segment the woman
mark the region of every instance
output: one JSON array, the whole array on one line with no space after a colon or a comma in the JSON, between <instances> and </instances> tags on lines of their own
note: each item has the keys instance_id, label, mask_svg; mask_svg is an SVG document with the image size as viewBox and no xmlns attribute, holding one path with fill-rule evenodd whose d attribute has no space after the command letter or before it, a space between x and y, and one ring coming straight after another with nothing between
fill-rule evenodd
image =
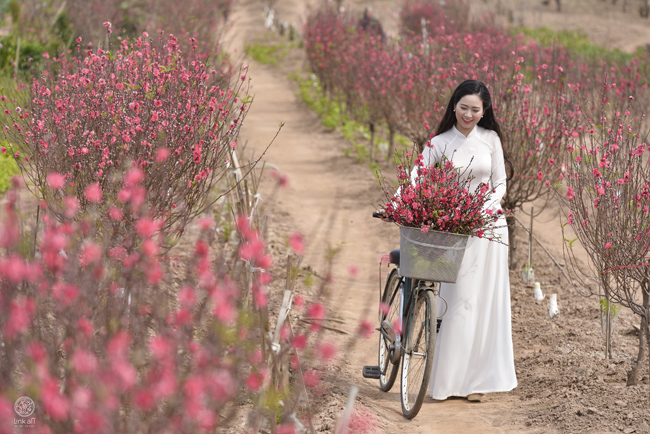
<instances>
[{"instance_id":1,"label":"woman","mask_svg":"<svg viewBox=\"0 0 650 434\"><path fill-rule=\"evenodd\" d=\"M510 391L517 386L514 362L511 330L510 291L508 268L508 234L504 217L501 213L496 231L502 243L470 237L456 284L443 283L439 294L448 302L448 310L444 315L437 339L430 384L430 395L437 400L444 400L451 396L467 397L469 401L481 401L486 393ZM481 81L467 80L458 86L451 97L439 127L423 153L425 165L433 165L449 158L456 167L470 167L465 173L472 177L472 189L482 182L487 182L495 190L485 207L497 212L501 210L500 202L506 191L506 160L502 149L500 128L495 116L489 91ZM437 304L444 308L443 302Z\"/></svg>"}]
</instances>

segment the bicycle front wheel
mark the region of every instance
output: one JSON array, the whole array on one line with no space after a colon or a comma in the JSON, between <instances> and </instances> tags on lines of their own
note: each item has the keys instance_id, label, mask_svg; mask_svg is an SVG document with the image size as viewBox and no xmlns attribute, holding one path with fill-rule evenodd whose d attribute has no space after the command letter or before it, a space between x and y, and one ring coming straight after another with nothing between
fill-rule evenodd
<instances>
[{"instance_id":1,"label":"bicycle front wheel","mask_svg":"<svg viewBox=\"0 0 650 434\"><path fill-rule=\"evenodd\" d=\"M378 359L380 371L380 391L388 392L393 386L397 376L399 365L399 359L397 359L397 363L393 363L395 356L394 352L399 351L397 347L397 334L394 327L399 319L400 289L403 283L396 268L389 274L381 299L387 310L385 314L380 310L379 316L380 328L392 339L388 339L382 332L379 337L379 350Z\"/></svg>"},{"instance_id":2,"label":"bicycle front wheel","mask_svg":"<svg viewBox=\"0 0 650 434\"><path fill-rule=\"evenodd\" d=\"M413 312L409 314L409 319L406 327L405 348L402 361L401 382L401 400L403 415L408 419L414 418L420 410L428 389L434 355L436 338L436 301L432 291L425 290L419 292L413 307Z\"/></svg>"}]
</instances>

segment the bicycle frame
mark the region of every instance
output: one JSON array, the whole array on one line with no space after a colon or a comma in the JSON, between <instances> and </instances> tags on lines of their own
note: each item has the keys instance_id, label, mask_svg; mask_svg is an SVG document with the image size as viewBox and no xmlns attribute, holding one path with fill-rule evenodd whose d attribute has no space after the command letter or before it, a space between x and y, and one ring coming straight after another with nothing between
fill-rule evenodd
<instances>
[{"instance_id":1,"label":"bicycle frame","mask_svg":"<svg viewBox=\"0 0 650 434\"><path fill-rule=\"evenodd\" d=\"M403 317L403 327L402 340L403 344L401 350L410 353L411 349L412 340L410 339L413 327L413 313L416 302L422 291L432 291L434 296L437 296L439 292L439 283L435 282L433 287L426 285L424 281L416 280L408 278L403 278L405 281L405 291L408 295L408 301L405 305L407 310L405 315ZM434 319L436 319L436 313L433 311Z\"/></svg>"}]
</instances>

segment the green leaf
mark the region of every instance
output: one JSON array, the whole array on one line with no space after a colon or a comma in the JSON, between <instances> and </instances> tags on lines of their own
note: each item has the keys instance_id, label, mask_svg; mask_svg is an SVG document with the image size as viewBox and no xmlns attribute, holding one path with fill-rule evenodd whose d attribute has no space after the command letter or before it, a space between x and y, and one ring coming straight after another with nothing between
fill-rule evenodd
<instances>
[{"instance_id":1,"label":"green leaf","mask_svg":"<svg viewBox=\"0 0 650 434\"><path fill-rule=\"evenodd\" d=\"M571 248L572 248L574 242L578 240L577 238L571 240L567 238L564 238L564 241L568 243L568 247Z\"/></svg>"}]
</instances>

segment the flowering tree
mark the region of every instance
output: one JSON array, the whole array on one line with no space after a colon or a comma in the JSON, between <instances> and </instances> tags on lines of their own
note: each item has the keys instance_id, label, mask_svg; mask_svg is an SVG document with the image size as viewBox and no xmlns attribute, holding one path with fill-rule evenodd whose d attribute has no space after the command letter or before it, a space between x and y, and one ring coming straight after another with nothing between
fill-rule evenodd
<instances>
[{"instance_id":1,"label":"flowering tree","mask_svg":"<svg viewBox=\"0 0 650 434\"><path fill-rule=\"evenodd\" d=\"M80 59L54 61L52 70L42 74L31 83L29 104L17 107L15 101L2 97L4 112L4 139L15 145L21 169L37 196L53 204L50 210L60 219L71 209L69 204L56 208L64 196L74 197L82 215L89 206L100 204L100 217L105 228L112 228L111 236L120 239L132 230L134 223L125 211L127 207L139 208L146 204L152 219L161 221L156 229L168 235L179 235L188 222L205 210L212 187L227 173L231 149L236 146L236 139L252 98L246 95L246 67L234 77L197 60L192 60L178 47L178 39L172 35L155 41L146 34L131 43L123 41L115 51L90 50ZM138 167L138 178L123 180L115 175ZM54 179L61 189L47 189L48 178ZM135 181L143 180L139 187Z\"/></svg>"},{"instance_id":2,"label":"flowering tree","mask_svg":"<svg viewBox=\"0 0 650 434\"><path fill-rule=\"evenodd\" d=\"M561 183L557 183L554 190L563 207L567 211L566 218L577 239L590 257L607 300L628 308L641 319L639 354L636 363L627 384L636 384L637 365L645 358L645 349L650 340L649 324L650 314L650 283L647 272L650 243L650 170L647 162L649 149L646 140L647 135L640 132L641 121L632 119L628 108L611 112L605 104L600 104L600 117L591 120L589 129L572 140L565 148L563 160L567 170ZM580 271L571 249L566 249L573 269L579 277Z\"/></svg>"},{"instance_id":3,"label":"flowering tree","mask_svg":"<svg viewBox=\"0 0 650 434\"><path fill-rule=\"evenodd\" d=\"M130 13L121 7L120 3L113 1L87 1L71 0L66 8L70 16L77 35L87 42L91 42L98 46L106 42L106 33L100 24L107 21L113 23L118 34L126 36L136 36L140 29L134 28L137 22L137 18L131 14L135 12L132 8Z\"/></svg>"},{"instance_id":4,"label":"flowering tree","mask_svg":"<svg viewBox=\"0 0 650 434\"><path fill-rule=\"evenodd\" d=\"M161 29L167 33L173 33L184 41L193 38L199 42L198 51L204 61L208 58L213 59L224 56L220 49L220 42L232 4L232 0L219 0L207 3L201 0L192 0L181 2L170 0L149 0L140 7L140 12L143 29L153 32Z\"/></svg>"},{"instance_id":5,"label":"flowering tree","mask_svg":"<svg viewBox=\"0 0 650 434\"><path fill-rule=\"evenodd\" d=\"M341 55L349 45L353 30L351 21L344 15L339 14L331 8L323 7L310 14L303 28L303 38L308 61L312 72L319 78L324 92L333 97L337 95L337 83L340 72L338 68L347 66L341 61Z\"/></svg>"},{"instance_id":6,"label":"flowering tree","mask_svg":"<svg viewBox=\"0 0 650 434\"><path fill-rule=\"evenodd\" d=\"M504 138L502 145L512 167L513 177L508 180L507 191L503 199L503 208L514 212L526 204L542 198L549 198L549 184L558 180L564 170L557 152L565 148L567 142L582 131L580 114L574 103L574 94L571 83L566 83L564 70L559 61L562 51L557 49L547 49L541 63L530 59L537 50L530 47L522 47L520 53L513 53L511 66L489 83L493 97L495 113L501 125ZM515 215L507 216L510 241L515 239ZM510 266L514 268L514 242L510 242ZM537 79L524 81L525 75L535 75ZM538 182L543 176L547 176L547 183Z\"/></svg>"},{"instance_id":7,"label":"flowering tree","mask_svg":"<svg viewBox=\"0 0 650 434\"><path fill-rule=\"evenodd\" d=\"M215 246L215 222L207 217L198 222L199 233L188 256L176 261L175 271L159 253L163 240L145 209L125 209L138 228L131 236L135 247L128 252L97 236L94 221L100 209L96 206L82 216L72 211L60 221L45 202L41 203L44 227L36 239L39 255L32 256L22 247L32 242L31 235L21 231L30 224L19 213L18 200L21 190L17 187L10 191L0 219L0 348L0 433L14 433L14 401L25 395L35 402L36 431L46 433L97 432L169 432L180 433L213 432L218 428L230 427L243 400L253 400L253 409L261 414L272 414L273 423L280 423L276 432L291 432L297 419L285 419L290 415L273 398L258 399L273 378L274 360L291 358L296 348L305 348L309 335L318 331L327 311L317 302L307 308L315 322L312 328L294 336L285 326L277 335L276 343L283 351L267 363L264 340L268 326L255 312L266 308L271 262L257 228L251 227L246 216L236 220L240 241L228 266L225 259L214 255L225 246ZM282 390L273 388L267 395L281 392L286 403L297 402L301 392L319 383L307 373ZM253 273L253 310L241 308L246 293L237 282L243 281L244 261L259 271ZM131 170L122 176L133 188L144 184ZM60 190L64 187L53 177L45 188ZM183 273L182 283L177 286L177 272ZM291 366L299 373L300 363L294 362ZM76 201L72 195L63 200Z\"/></svg>"},{"instance_id":8,"label":"flowering tree","mask_svg":"<svg viewBox=\"0 0 650 434\"><path fill-rule=\"evenodd\" d=\"M470 22L470 18L469 13L470 9L464 0L455 0L448 3L442 2L434 2L423 0L405 0L400 11L400 34L403 39L407 39L416 38L422 36L423 31L434 36L445 34L448 28L465 30Z\"/></svg>"},{"instance_id":9,"label":"flowering tree","mask_svg":"<svg viewBox=\"0 0 650 434\"><path fill-rule=\"evenodd\" d=\"M380 38L372 35L364 34L359 36L357 40L351 42L350 49L342 52L343 60L347 66L342 69L349 72L341 84L341 90L344 94L347 110L355 120L369 124L371 136L369 146L370 161L375 161L375 138L376 127L384 118L385 110L388 105L384 103L385 88L381 90L385 72L382 68L381 58L385 47ZM352 62L350 58L357 58Z\"/></svg>"},{"instance_id":10,"label":"flowering tree","mask_svg":"<svg viewBox=\"0 0 650 434\"><path fill-rule=\"evenodd\" d=\"M513 165L515 176L510 181L504 201L505 208L514 210L546 194L549 190L538 182L538 173L542 171L546 172L550 164L556 179L561 171L560 165L553 162L558 159L557 153L577 130L578 118L576 111L572 104L571 91L564 82L561 71L562 67L554 62L551 68L555 69L549 75L547 64L538 65L535 72L539 79L526 83L523 79L526 68L523 57L517 57L515 61L515 70L510 80L496 81L494 85L498 105L496 110L504 132L504 147Z\"/></svg>"},{"instance_id":11,"label":"flowering tree","mask_svg":"<svg viewBox=\"0 0 650 434\"><path fill-rule=\"evenodd\" d=\"M116 34L125 37L136 37L143 31L156 32L160 30L182 37L182 43L191 36L199 41L202 55L215 55L221 30L230 13L232 0L218 0L208 4L198 0L190 0L183 2L177 2L166 0L149 1L95 0L67 0L65 9L72 19L75 31L86 41L106 49L106 37L101 28L101 22L108 21L114 24Z\"/></svg>"}]
</instances>

